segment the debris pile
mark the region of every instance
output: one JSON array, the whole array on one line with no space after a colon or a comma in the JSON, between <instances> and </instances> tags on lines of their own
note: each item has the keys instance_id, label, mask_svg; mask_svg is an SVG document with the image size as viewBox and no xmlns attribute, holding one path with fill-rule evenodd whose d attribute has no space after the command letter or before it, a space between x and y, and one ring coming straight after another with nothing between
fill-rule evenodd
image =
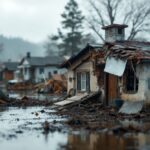
<instances>
[{"instance_id":1,"label":"debris pile","mask_svg":"<svg viewBox=\"0 0 150 150\"><path fill-rule=\"evenodd\" d=\"M67 91L67 81L65 77L66 76L60 75L55 75L51 77L53 78L47 81L48 82L38 84L34 86L34 88L37 92L42 93L48 93L57 94L61 94Z\"/></svg>"},{"instance_id":2,"label":"debris pile","mask_svg":"<svg viewBox=\"0 0 150 150\"><path fill-rule=\"evenodd\" d=\"M32 99L27 98L27 99L22 98L21 100L15 99L11 99L7 101L2 100L1 102L0 100L0 106L13 106L17 107L32 106L49 106L53 104L53 102L45 100L40 101L42 100Z\"/></svg>"},{"instance_id":3,"label":"debris pile","mask_svg":"<svg viewBox=\"0 0 150 150\"><path fill-rule=\"evenodd\" d=\"M46 100L40 101L42 100L33 99L26 97L28 96L24 96L20 99L18 99L8 98L1 90L0 93L0 106L20 106L18 107L25 106L49 106L53 104L53 102Z\"/></svg>"},{"instance_id":4,"label":"debris pile","mask_svg":"<svg viewBox=\"0 0 150 150\"><path fill-rule=\"evenodd\" d=\"M22 91L25 90L32 90L34 88L34 84L30 82L19 82L15 83L12 83L14 84L10 83L7 85L7 90L11 90L15 91L22 90Z\"/></svg>"},{"instance_id":5,"label":"debris pile","mask_svg":"<svg viewBox=\"0 0 150 150\"><path fill-rule=\"evenodd\" d=\"M63 109L59 110L58 114L62 115L66 115L69 116L69 120L65 122L67 123L66 124L74 128L82 128L90 130L106 131L110 131L114 133L119 133L117 134L128 132L150 132L150 125L149 128L147 124L150 120L150 118L148 117L150 114L150 112L144 110L140 113L127 115L128 114L120 114L116 108L112 106L107 107L105 106L99 101L95 99L90 99L86 101L84 101L82 102ZM126 120L138 122L137 123L136 125L129 122L130 123L126 124L123 122ZM141 124L139 124L140 121Z\"/></svg>"}]
</instances>

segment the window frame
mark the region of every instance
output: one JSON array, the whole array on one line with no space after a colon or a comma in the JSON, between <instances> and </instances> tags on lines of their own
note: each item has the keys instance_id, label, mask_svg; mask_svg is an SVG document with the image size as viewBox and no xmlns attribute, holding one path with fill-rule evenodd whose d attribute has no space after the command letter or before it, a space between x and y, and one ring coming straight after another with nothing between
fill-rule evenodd
<instances>
[{"instance_id":1,"label":"window frame","mask_svg":"<svg viewBox=\"0 0 150 150\"><path fill-rule=\"evenodd\" d=\"M87 92L85 91L90 92L90 72L88 71L80 71L76 73L76 80L77 78L76 83L76 87L77 91L82 92Z\"/></svg>"},{"instance_id":2,"label":"window frame","mask_svg":"<svg viewBox=\"0 0 150 150\"><path fill-rule=\"evenodd\" d=\"M87 87L87 85L86 80L87 82L86 72L82 72L84 73L81 73L81 91L86 91Z\"/></svg>"},{"instance_id":3,"label":"window frame","mask_svg":"<svg viewBox=\"0 0 150 150\"><path fill-rule=\"evenodd\" d=\"M44 67L40 67L39 70L39 74L41 74L39 75L44 74L44 70L45 72Z\"/></svg>"}]
</instances>

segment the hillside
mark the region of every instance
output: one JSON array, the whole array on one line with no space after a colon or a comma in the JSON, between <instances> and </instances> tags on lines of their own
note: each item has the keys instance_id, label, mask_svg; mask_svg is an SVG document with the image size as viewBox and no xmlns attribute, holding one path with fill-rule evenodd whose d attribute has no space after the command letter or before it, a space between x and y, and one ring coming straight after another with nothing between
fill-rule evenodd
<instances>
[{"instance_id":1,"label":"hillside","mask_svg":"<svg viewBox=\"0 0 150 150\"><path fill-rule=\"evenodd\" d=\"M42 44L37 44L26 41L20 38L11 38L5 37L2 35L0 35L0 43L3 43L4 47L3 51L0 54L0 61L5 61L9 59L14 60L12 61L17 61L21 59L22 57L26 55L27 52L29 52L32 54L30 55L37 56L44 56L45 52L45 49L44 49Z\"/></svg>"}]
</instances>

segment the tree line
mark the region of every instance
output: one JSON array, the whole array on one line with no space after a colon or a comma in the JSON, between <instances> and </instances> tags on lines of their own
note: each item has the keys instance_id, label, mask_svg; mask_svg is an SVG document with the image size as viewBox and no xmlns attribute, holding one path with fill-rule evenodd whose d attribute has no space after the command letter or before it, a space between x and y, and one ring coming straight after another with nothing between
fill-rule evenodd
<instances>
[{"instance_id":1,"label":"tree line","mask_svg":"<svg viewBox=\"0 0 150 150\"><path fill-rule=\"evenodd\" d=\"M149 33L150 29L150 6L149 4L150 0L123 0L87 0L88 8L87 7L88 12L85 17L79 7L78 3L74 0L69 0L65 6L64 11L61 15L62 20L60 29L58 27L58 32L54 35L50 35L45 45L46 50L48 55L70 55L70 56L74 55L81 50L81 49L85 44L90 43L97 41L105 42L104 36L104 32L101 28L104 26L113 24L115 23L126 24L129 26L126 39L129 40L144 40L145 34ZM88 30L90 32L84 32Z\"/></svg>"}]
</instances>

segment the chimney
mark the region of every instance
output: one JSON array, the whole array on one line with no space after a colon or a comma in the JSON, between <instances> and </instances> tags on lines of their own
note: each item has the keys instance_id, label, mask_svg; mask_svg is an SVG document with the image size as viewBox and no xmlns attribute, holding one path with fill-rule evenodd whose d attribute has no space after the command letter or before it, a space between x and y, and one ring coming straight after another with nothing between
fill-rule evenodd
<instances>
[{"instance_id":1,"label":"chimney","mask_svg":"<svg viewBox=\"0 0 150 150\"><path fill-rule=\"evenodd\" d=\"M26 57L28 58L32 57L31 56L30 52L27 52Z\"/></svg>"},{"instance_id":2,"label":"chimney","mask_svg":"<svg viewBox=\"0 0 150 150\"><path fill-rule=\"evenodd\" d=\"M125 40L125 28L129 27L127 26L129 25L121 24L114 24L107 26L101 28L104 30L105 30L105 42L109 42L112 43L117 41L121 41Z\"/></svg>"}]
</instances>

